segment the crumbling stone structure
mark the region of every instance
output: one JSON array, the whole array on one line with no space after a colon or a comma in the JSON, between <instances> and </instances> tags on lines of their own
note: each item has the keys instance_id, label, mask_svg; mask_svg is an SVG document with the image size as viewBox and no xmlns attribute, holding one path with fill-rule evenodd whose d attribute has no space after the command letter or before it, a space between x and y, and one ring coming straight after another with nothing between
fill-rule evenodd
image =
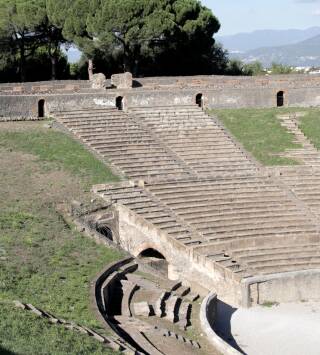
<instances>
[{"instance_id":1,"label":"crumbling stone structure","mask_svg":"<svg viewBox=\"0 0 320 355\"><path fill-rule=\"evenodd\" d=\"M118 89L131 89L133 85L133 78L131 73L127 72L123 74L115 74L111 76L111 85L114 87Z\"/></svg>"}]
</instances>

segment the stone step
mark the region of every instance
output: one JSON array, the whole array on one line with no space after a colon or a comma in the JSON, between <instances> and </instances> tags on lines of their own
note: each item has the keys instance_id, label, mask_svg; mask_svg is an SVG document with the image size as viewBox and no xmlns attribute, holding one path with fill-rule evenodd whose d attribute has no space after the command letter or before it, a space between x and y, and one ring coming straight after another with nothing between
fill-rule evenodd
<instances>
[{"instance_id":1,"label":"stone step","mask_svg":"<svg viewBox=\"0 0 320 355\"><path fill-rule=\"evenodd\" d=\"M291 263L288 264L284 262L282 263L275 262L267 264L265 264L261 266L255 266L254 270L259 273L262 274L269 274L285 272L294 271L299 271L311 269L318 268L320 267L320 259L316 261L299 262Z\"/></svg>"},{"instance_id":2,"label":"stone step","mask_svg":"<svg viewBox=\"0 0 320 355\"><path fill-rule=\"evenodd\" d=\"M269 248L275 245L280 248L283 247L295 245L301 243L301 241L312 244L316 243L320 243L320 238L319 233L315 232L299 232L295 233L288 233L279 235L277 234L267 234L262 236L262 238L256 235L254 236L248 236L246 237L221 240L209 240L204 242L200 245L194 247L194 252L199 253L202 255L206 255L215 254L223 252L227 255L231 256L234 249L237 253L240 249L240 251L246 252L246 250L251 250L257 248Z\"/></svg>"},{"instance_id":3,"label":"stone step","mask_svg":"<svg viewBox=\"0 0 320 355\"><path fill-rule=\"evenodd\" d=\"M218 230L227 224L229 229L233 229L239 227L244 227L250 225L254 227L257 225L262 226L270 225L270 224L275 226L280 225L284 226L289 225L296 223L303 224L308 222L307 218L303 215L298 216L292 215L287 216L277 215L279 216L274 216L255 218L232 219L232 220L226 218L224 219L207 219L206 221L193 223L188 221L190 225L196 228L200 232L208 229L209 228L214 231Z\"/></svg>"},{"instance_id":4,"label":"stone step","mask_svg":"<svg viewBox=\"0 0 320 355\"><path fill-rule=\"evenodd\" d=\"M103 135L95 135L91 134L87 136L77 134L77 136L81 137L84 141L89 143L93 146L100 146L107 145L105 146L112 145L121 143L123 144L127 142L129 143L136 142L144 142L145 144L149 144L149 142L154 143L155 143L153 138L148 134L142 134L141 132L136 134L123 132L122 134L117 133L113 135L108 132L107 134L103 132Z\"/></svg>"},{"instance_id":5,"label":"stone step","mask_svg":"<svg viewBox=\"0 0 320 355\"><path fill-rule=\"evenodd\" d=\"M137 302L133 303L133 312L135 316L149 317L151 314L151 312L150 305L145 301L141 302Z\"/></svg>"},{"instance_id":6,"label":"stone step","mask_svg":"<svg viewBox=\"0 0 320 355\"><path fill-rule=\"evenodd\" d=\"M138 344L141 349L143 349L143 352L147 354L154 355L163 355L163 353L158 350L145 336L145 335L140 332L137 330L130 324L128 325L121 325L121 327L130 337L137 344Z\"/></svg>"},{"instance_id":7,"label":"stone step","mask_svg":"<svg viewBox=\"0 0 320 355\"><path fill-rule=\"evenodd\" d=\"M192 306L190 303L184 302L180 305L179 312L179 319L177 324L179 327L181 329L185 331L190 324L191 314Z\"/></svg>"},{"instance_id":8,"label":"stone step","mask_svg":"<svg viewBox=\"0 0 320 355\"><path fill-rule=\"evenodd\" d=\"M165 318L171 322L174 323L178 321L179 320L178 315L179 309L181 302L181 298L174 296L171 295L165 302Z\"/></svg>"},{"instance_id":9,"label":"stone step","mask_svg":"<svg viewBox=\"0 0 320 355\"><path fill-rule=\"evenodd\" d=\"M247 176L243 178L239 178L219 179L220 180L213 179L209 179L205 180L195 179L177 182L175 181L172 182L158 183L153 182L148 184L148 187L154 191L160 192L166 190L175 191L181 189L192 189L212 187L212 188L216 187L218 188L222 187L224 188L229 187L233 188L239 186L244 186L248 188L252 187L257 188L265 186L277 186L270 183L265 177L251 176Z\"/></svg>"},{"instance_id":10,"label":"stone step","mask_svg":"<svg viewBox=\"0 0 320 355\"><path fill-rule=\"evenodd\" d=\"M131 317L132 316L131 307L131 301L134 293L139 289L138 285L132 282L123 280L121 282L123 293L123 295L121 303L121 314L125 316Z\"/></svg>"},{"instance_id":11,"label":"stone step","mask_svg":"<svg viewBox=\"0 0 320 355\"><path fill-rule=\"evenodd\" d=\"M280 240L285 236L291 236L295 238L300 235L301 239L307 232L310 236L312 233L315 237L318 233L314 230L306 228L299 228L293 227L291 228L277 228L277 231L272 228L258 231L256 230L252 230L239 232L239 231L231 233L212 233L208 232L205 236L210 242L219 242L225 240L236 240L249 238L249 237L257 242L261 242L267 237L277 236Z\"/></svg>"},{"instance_id":12,"label":"stone step","mask_svg":"<svg viewBox=\"0 0 320 355\"><path fill-rule=\"evenodd\" d=\"M264 255L271 255L271 256L279 253L280 254L286 253L297 252L302 251L300 250L309 251L318 250L320 246L319 247L319 244L312 243L308 243L310 244L301 244L278 246L263 247L261 246L253 248L239 249L233 249L231 254L238 258L245 257Z\"/></svg>"},{"instance_id":13,"label":"stone step","mask_svg":"<svg viewBox=\"0 0 320 355\"><path fill-rule=\"evenodd\" d=\"M165 305L166 300L170 298L171 293L166 291L163 291L155 303L154 312L155 310L155 315L160 318L165 316L165 311L166 303Z\"/></svg>"},{"instance_id":14,"label":"stone step","mask_svg":"<svg viewBox=\"0 0 320 355\"><path fill-rule=\"evenodd\" d=\"M184 188L158 190L154 193L160 198L168 200L178 197L184 198L185 197L199 196L203 194L207 195L209 193L216 197L217 192L221 194L219 195L233 196L236 194L255 194L269 192L267 193L272 193L277 192L283 195L283 191L278 187L273 185L265 186L256 186L240 185L234 186L232 185L224 187L223 185L215 185L199 186L195 185L194 187ZM150 185L149 190L154 192L155 190Z\"/></svg>"},{"instance_id":15,"label":"stone step","mask_svg":"<svg viewBox=\"0 0 320 355\"><path fill-rule=\"evenodd\" d=\"M186 287L181 285L180 287L175 290L174 291L174 295L179 297L182 298L188 295L191 291L190 287Z\"/></svg>"},{"instance_id":16,"label":"stone step","mask_svg":"<svg viewBox=\"0 0 320 355\"><path fill-rule=\"evenodd\" d=\"M270 254L251 256L246 256L245 260L246 264L250 267L254 267L257 265L262 266L260 265L268 264L274 261L282 263L283 262L290 263L290 261L294 263L298 262L309 261L313 261L318 260L320 263L320 250L316 250L307 252L302 250L299 252L292 252L288 251L287 253L278 253L271 255Z\"/></svg>"},{"instance_id":17,"label":"stone step","mask_svg":"<svg viewBox=\"0 0 320 355\"><path fill-rule=\"evenodd\" d=\"M257 206L258 207L264 206L264 204L269 207L274 206L278 207L281 206L294 206L294 202L284 200L280 200L275 197L266 199L262 196L251 198L246 197L234 199L230 198L226 199L221 198L220 200L205 200L200 202L198 201L190 201L186 205L185 201L165 203L176 212L180 210L187 210L192 211L192 208L209 207L217 206L215 208L221 207L225 207L232 208L235 210L238 208L248 207L248 208Z\"/></svg>"},{"instance_id":18,"label":"stone step","mask_svg":"<svg viewBox=\"0 0 320 355\"><path fill-rule=\"evenodd\" d=\"M259 204L264 202L269 203L274 202L275 205L279 204L280 206L284 203L293 204L290 200L285 200L284 196L274 193L269 192L264 194L263 193L241 194L230 194L226 196L222 194L215 196L202 196L185 199L177 197L172 199L173 200L163 199L167 206L173 209L186 206L187 207L194 206L199 207L206 203L208 207L213 204L226 205L230 205L235 206L248 203L255 203Z\"/></svg>"},{"instance_id":19,"label":"stone step","mask_svg":"<svg viewBox=\"0 0 320 355\"><path fill-rule=\"evenodd\" d=\"M220 207L214 205L210 208L206 205L202 207L189 209L185 210L181 208L179 209L174 209L174 212L185 220L189 222L193 222L196 220L205 220L208 218L223 218L227 219L229 218L233 219L233 218L237 219L246 218L246 216L254 218L256 213L258 219L260 215L267 216L271 216L275 213L283 213L284 216L286 212L292 212L300 216L301 212L295 205L289 206L274 206L274 204L268 205L262 205L258 206L254 204L250 206L244 205L239 207L239 206Z\"/></svg>"}]
</instances>

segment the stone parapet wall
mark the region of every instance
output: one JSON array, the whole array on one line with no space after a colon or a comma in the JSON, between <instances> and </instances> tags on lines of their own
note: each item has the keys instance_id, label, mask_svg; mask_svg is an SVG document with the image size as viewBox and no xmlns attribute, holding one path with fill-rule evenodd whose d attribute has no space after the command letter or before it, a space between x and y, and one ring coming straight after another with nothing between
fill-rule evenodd
<instances>
[{"instance_id":1,"label":"stone parapet wall","mask_svg":"<svg viewBox=\"0 0 320 355\"><path fill-rule=\"evenodd\" d=\"M285 75L263 76L252 77L246 76L200 76L178 77L160 77L138 78L134 79L133 86L135 90L169 90L173 89L177 90L198 88L207 89L249 89L270 88L279 89L320 87L320 75L308 75L298 74L296 75ZM64 80L60 81L49 81L21 83L10 83L0 84L0 94L5 95L15 95L30 94L49 93L78 92L82 90L89 90L93 91L91 82L87 80ZM114 89L109 78L106 82L107 91ZM126 89L127 86L121 87L120 85L119 89Z\"/></svg>"},{"instance_id":2,"label":"stone parapet wall","mask_svg":"<svg viewBox=\"0 0 320 355\"><path fill-rule=\"evenodd\" d=\"M311 270L306 270L280 273L253 277L242 280L242 307L249 307L253 304L280 303L314 301L319 302L320 274L320 270L316 269L309 269Z\"/></svg>"},{"instance_id":3,"label":"stone parapet wall","mask_svg":"<svg viewBox=\"0 0 320 355\"><path fill-rule=\"evenodd\" d=\"M91 82L84 80L66 80L62 81L47 81L39 82L17 83L10 83L0 84L0 95L12 95L35 94L47 93L72 92L77 92L84 89L91 89Z\"/></svg>"},{"instance_id":4,"label":"stone parapet wall","mask_svg":"<svg viewBox=\"0 0 320 355\"><path fill-rule=\"evenodd\" d=\"M320 106L320 76L294 75L291 76L249 77L224 77L220 76L167 78L152 78L138 79L141 85L132 89L92 89L89 81L63 81L19 84L0 84L0 117L14 117L33 118L38 117L38 100L45 100L46 106L46 117L53 111L70 110L84 108L115 107L117 96L122 98L124 110L130 107L184 105L196 104L196 96L201 93L203 108L269 108L277 106L277 92L284 91L284 107L312 107Z\"/></svg>"},{"instance_id":5,"label":"stone parapet wall","mask_svg":"<svg viewBox=\"0 0 320 355\"><path fill-rule=\"evenodd\" d=\"M210 88L214 89L235 88L263 88L267 87L272 88L277 88L282 85L289 88L302 87L320 87L320 75L306 75L298 74L296 75L284 75L262 76L257 76L253 77L247 76L201 76L179 77L165 77L143 78L136 79L136 82L140 84L140 88L155 90L175 88L179 89L194 88Z\"/></svg>"}]
</instances>

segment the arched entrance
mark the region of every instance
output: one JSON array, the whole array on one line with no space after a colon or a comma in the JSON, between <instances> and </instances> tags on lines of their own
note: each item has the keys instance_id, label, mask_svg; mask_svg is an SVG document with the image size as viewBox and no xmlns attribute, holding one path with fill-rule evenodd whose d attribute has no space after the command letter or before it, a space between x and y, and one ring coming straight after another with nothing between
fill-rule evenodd
<instances>
[{"instance_id":1,"label":"arched entrance","mask_svg":"<svg viewBox=\"0 0 320 355\"><path fill-rule=\"evenodd\" d=\"M123 110L123 98L122 96L118 96L116 99L116 106L118 109L119 110Z\"/></svg>"},{"instance_id":2,"label":"arched entrance","mask_svg":"<svg viewBox=\"0 0 320 355\"><path fill-rule=\"evenodd\" d=\"M167 277L168 273L168 263L164 256L158 251L157 250L152 248L149 248L144 250L139 254L138 258L145 264L151 267L162 274Z\"/></svg>"},{"instance_id":3,"label":"arched entrance","mask_svg":"<svg viewBox=\"0 0 320 355\"><path fill-rule=\"evenodd\" d=\"M97 222L96 231L102 235L107 239L111 241L113 241L113 235L112 231L109 227L102 223L98 223Z\"/></svg>"},{"instance_id":4,"label":"arched entrance","mask_svg":"<svg viewBox=\"0 0 320 355\"><path fill-rule=\"evenodd\" d=\"M40 118L44 118L45 116L45 101L46 100L42 99L38 101L38 117Z\"/></svg>"},{"instance_id":5,"label":"arched entrance","mask_svg":"<svg viewBox=\"0 0 320 355\"><path fill-rule=\"evenodd\" d=\"M203 107L203 97L202 93L200 93L196 95L196 105L200 107Z\"/></svg>"},{"instance_id":6,"label":"arched entrance","mask_svg":"<svg viewBox=\"0 0 320 355\"><path fill-rule=\"evenodd\" d=\"M284 105L284 91L279 91L277 94L277 107L283 107Z\"/></svg>"}]
</instances>

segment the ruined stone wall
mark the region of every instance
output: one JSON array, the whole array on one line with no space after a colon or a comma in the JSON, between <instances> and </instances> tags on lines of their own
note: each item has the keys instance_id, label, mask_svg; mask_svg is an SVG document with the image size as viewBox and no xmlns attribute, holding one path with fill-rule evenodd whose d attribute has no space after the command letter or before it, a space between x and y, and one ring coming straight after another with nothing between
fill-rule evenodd
<instances>
[{"instance_id":1,"label":"ruined stone wall","mask_svg":"<svg viewBox=\"0 0 320 355\"><path fill-rule=\"evenodd\" d=\"M44 99L46 103L46 115L55 110L67 110L80 108L103 107L114 106L117 96L123 97L123 105L125 110L129 107L196 104L196 94L202 94L204 107L208 108L275 107L277 93L283 90L285 106L294 107L301 107L320 106L320 76L292 75L293 76L233 77L214 76L198 77L154 78L136 79L133 89L103 89L98 90L92 89L88 81L64 81L18 84L0 84L0 117L11 117L36 118L38 113L38 101Z\"/></svg>"},{"instance_id":2,"label":"ruined stone wall","mask_svg":"<svg viewBox=\"0 0 320 355\"><path fill-rule=\"evenodd\" d=\"M33 94L68 93L73 93L78 92L82 90L91 88L91 82L84 80L65 80L61 81L44 81L40 82L18 83L10 83L0 84L0 95L10 95L29 94Z\"/></svg>"},{"instance_id":3,"label":"ruined stone wall","mask_svg":"<svg viewBox=\"0 0 320 355\"><path fill-rule=\"evenodd\" d=\"M18 118L23 119L38 118L38 104L39 100L45 100L45 115L48 116L54 111L69 110L75 109L83 107L88 108L100 106L106 107L107 106L114 106L114 95L111 95L110 100L106 96L105 94L96 94L58 94L54 95L50 94L24 95L0 95L0 119L12 117L14 119Z\"/></svg>"},{"instance_id":4,"label":"ruined stone wall","mask_svg":"<svg viewBox=\"0 0 320 355\"><path fill-rule=\"evenodd\" d=\"M156 250L162 254L168 263L168 275L171 280L181 280L190 285L195 283L203 287L204 289L213 290L218 293L220 298L230 304L237 306L241 304L241 293L240 282L232 277L232 272L226 274L227 271L203 256L194 255L191 250L186 248L184 245L169 237L166 233L162 232L127 208L120 204L114 206L119 216L118 234L120 246L136 257L145 250L151 248Z\"/></svg>"}]
</instances>

